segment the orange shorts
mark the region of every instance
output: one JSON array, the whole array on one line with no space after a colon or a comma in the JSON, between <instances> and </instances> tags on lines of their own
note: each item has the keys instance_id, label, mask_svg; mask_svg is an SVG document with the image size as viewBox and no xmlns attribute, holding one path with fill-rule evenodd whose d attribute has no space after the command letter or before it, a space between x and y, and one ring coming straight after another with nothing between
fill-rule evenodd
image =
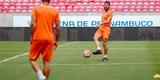
<instances>
[{"instance_id":1,"label":"orange shorts","mask_svg":"<svg viewBox=\"0 0 160 80\"><path fill-rule=\"evenodd\" d=\"M42 59L45 61L50 61L52 58L53 47L54 45L53 41L49 40L34 40L31 42L30 51L29 57L31 60L35 60L39 57L40 53L42 55Z\"/></svg>"},{"instance_id":2,"label":"orange shorts","mask_svg":"<svg viewBox=\"0 0 160 80\"><path fill-rule=\"evenodd\" d=\"M96 32L95 35L101 37L99 38L104 38L109 39L110 33L110 31L111 33L110 28L106 28L106 29L99 28Z\"/></svg>"}]
</instances>

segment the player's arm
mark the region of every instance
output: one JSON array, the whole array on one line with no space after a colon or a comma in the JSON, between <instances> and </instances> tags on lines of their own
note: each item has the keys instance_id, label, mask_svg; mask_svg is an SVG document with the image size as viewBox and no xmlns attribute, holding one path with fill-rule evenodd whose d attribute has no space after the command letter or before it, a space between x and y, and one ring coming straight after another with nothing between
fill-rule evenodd
<instances>
[{"instance_id":1,"label":"player's arm","mask_svg":"<svg viewBox=\"0 0 160 80\"><path fill-rule=\"evenodd\" d=\"M35 26L36 22L36 10L34 8L32 11L31 17L30 28L31 38L31 40L34 34L36 25Z\"/></svg>"},{"instance_id":2,"label":"player's arm","mask_svg":"<svg viewBox=\"0 0 160 80\"><path fill-rule=\"evenodd\" d=\"M59 40L60 32L60 22L58 21L54 23L56 23L56 42L60 41Z\"/></svg>"},{"instance_id":3,"label":"player's arm","mask_svg":"<svg viewBox=\"0 0 160 80\"><path fill-rule=\"evenodd\" d=\"M60 35L60 29L61 31L60 24L60 20L59 15L58 13L55 23L56 35L55 43L54 44L55 48L53 49L56 49L57 48Z\"/></svg>"},{"instance_id":4,"label":"player's arm","mask_svg":"<svg viewBox=\"0 0 160 80\"><path fill-rule=\"evenodd\" d=\"M32 15L31 18L30 28L31 38L32 38L35 31L35 20L36 20L35 16Z\"/></svg>"}]
</instances>

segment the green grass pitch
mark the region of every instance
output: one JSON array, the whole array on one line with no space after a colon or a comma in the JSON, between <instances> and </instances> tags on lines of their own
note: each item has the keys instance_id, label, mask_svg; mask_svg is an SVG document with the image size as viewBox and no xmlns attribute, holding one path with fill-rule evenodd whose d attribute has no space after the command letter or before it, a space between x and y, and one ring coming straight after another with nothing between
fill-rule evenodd
<instances>
[{"instance_id":1,"label":"green grass pitch","mask_svg":"<svg viewBox=\"0 0 160 80\"><path fill-rule=\"evenodd\" d=\"M61 41L60 43L59 41L59 46L55 52L54 53L54 58L52 62L51 61L52 67L52 71L50 75L49 80L159 80L157 79L153 79L153 75L156 73L160 73L160 41L109 41L108 45L109 47L109 57L110 61L108 62L101 62L100 60L102 59L103 55L96 55L98 56L93 55L89 58L88 59L84 58L82 54L83 50L88 49L92 51L96 50L95 49L95 44L91 41L76 41L72 42L66 41ZM31 67L29 63L28 56L29 55L21 55L29 51L29 42L9 41L0 41L0 80L37 80L37 78ZM41 57L38 61L39 62L42 68L42 64Z\"/></svg>"}]
</instances>

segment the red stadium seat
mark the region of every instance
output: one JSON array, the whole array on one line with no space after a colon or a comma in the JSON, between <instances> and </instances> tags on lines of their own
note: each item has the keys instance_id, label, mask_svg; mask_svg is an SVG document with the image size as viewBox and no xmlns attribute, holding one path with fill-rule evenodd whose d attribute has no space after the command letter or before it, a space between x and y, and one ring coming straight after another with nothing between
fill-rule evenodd
<instances>
[{"instance_id":1,"label":"red stadium seat","mask_svg":"<svg viewBox=\"0 0 160 80\"><path fill-rule=\"evenodd\" d=\"M34 3L30 2L29 1L28 6L34 6Z\"/></svg>"},{"instance_id":2,"label":"red stadium seat","mask_svg":"<svg viewBox=\"0 0 160 80\"><path fill-rule=\"evenodd\" d=\"M83 2L83 5L86 6L89 4L87 2Z\"/></svg>"},{"instance_id":3,"label":"red stadium seat","mask_svg":"<svg viewBox=\"0 0 160 80\"><path fill-rule=\"evenodd\" d=\"M25 9L21 10L21 13L27 13L29 11L27 10L23 10Z\"/></svg>"},{"instance_id":4,"label":"red stadium seat","mask_svg":"<svg viewBox=\"0 0 160 80\"><path fill-rule=\"evenodd\" d=\"M16 6L16 10L22 10L22 7L20 6Z\"/></svg>"},{"instance_id":5,"label":"red stadium seat","mask_svg":"<svg viewBox=\"0 0 160 80\"><path fill-rule=\"evenodd\" d=\"M86 12L90 12L92 8L92 6L86 6L85 10Z\"/></svg>"},{"instance_id":6,"label":"red stadium seat","mask_svg":"<svg viewBox=\"0 0 160 80\"><path fill-rule=\"evenodd\" d=\"M10 0L10 2L17 2L17 0Z\"/></svg>"},{"instance_id":7,"label":"red stadium seat","mask_svg":"<svg viewBox=\"0 0 160 80\"><path fill-rule=\"evenodd\" d=\"M135 2L130 2L131 7L132 6L136 6L138 4Z\"/></svg>"},{"instance_id":8,"label":"red stadium seat","mask_svg":"<svg viewBox=\"0 0 160 80\"><path fill-rule=\"evenodd\" d=\"M73 8L72 12L78 12L79 9Z\"/></svg>"},{"instance_id":9,"label":"red stadium seat","mask_svg":"<svg viewBox=\"0 0 160 80\"><path fill-rule=\"evenodd\" d=\"M8 10L9 8L9 6L3 6L3 10Z\"/></svg>"},{"instance_id":10,"label":"red stadium seat","mask_svg":"<svg viewBox=\"0 0 160 80\"><path fill-rule=\"evenodd\" d=\"M33 10L28 10L29 13L33 12L31 11Z\"/></svg>"},{"instance_id":11,"label":"red stadium seat","mask_svg":"<svg viewBox=\"0 0 160 80\"><path fill-rule=\"evenodd\" d=\"M81 2L77 2L76 5L81 6L84 4Z\"/></svg>"},{"instance_id":12,"label":"red stadium seat","mask_svg":"<svg viewBox=\"0 0 160 80\"><path fill-rule=\"evenodd\" d=\"M35 0L27 0L30 2L35 2Z\"/></svg>"},{"instance_id":13,"label":"red stadium seat","mask_svg":"<svg viewBox=\"0 0 160 80\"><path fill-rule=\"evenodd\" d=\"M23 0L23 2L28 3L30 1L28 0Z\"/></svg>"},{"instance_id":14,"label":"red stadium seat","mask_svg":"<svg viewBox=\"0 0 160 80\"><path fill-rule=\"evenodd\" d=\"M10 6L15 6L16 3L14 2L10 2Z\"/></svg>"},{"instance_id":15,"label":"red stadium seat","mask_svg":"<svg viewBox=\"0 0 160 80\"><path fill-rule=\"evenodd\" d=\"M156 12L160 12L160 7L159 9L155 9Z\"/></svg>"},{"instance_id":16,"label":"red stadium seat","mask_svg":"<svg viewBox=\"0 0 160 80\"><path fill-rule=\"evenodd\" d=\"M35 2L34 5L35 6L37 6L41 4L39 2Z\"/></svg>"},{"instance_id":17,"label":"red stadium seat","mask_svg":"<svg viewBox=\"0 0 160 80\"><path fill-rule=\"evenodd\" d=\"M57 5L63 6L64 4L64 2L61 2L57 3Z\"/></svg>"},{"instance_id":18,"label":"red stadium seat","mask_svg":"<svg viewBox=\"0 0 160 80\"><path fill-rule=\"evenodd\" d=\"M33 6L29 6L28 9L31 10L34 8Z\"/></svg>"},{"instance_id":19,"label":"red stadium seat","mask_svg":"<svg viewBox=\"0 0 160 80\"><path fill-rule=\"evenodd\" d=\"M70 2L77 2L77 0L70 0Z\"/></svg>"},{"instance_id":20,"label":"red stadium seat","mask_svg":"<svg viewBox=\"0 0 160 80\"><path fill-rule=\"evenodd\" d=\"M97 10L99 9L94 8L90 11L95 12L99 11Z\"/></svg>"},{"instance_id":21,"label":"red stadium seat","mask_svg":"<svg viewBox=\"0 0 160 80\"><path fill-rule=\"evenodd\" d=\"M142 9L136 9L136 12L142 12Z\"/></svg>"},{"instance_id":22,"label":"red stadium seat","mask_svg":"<svg viewBox=\"0 0 160 80\"><path fill-rule=\"evenodd\" d=\"M66 12L66 10L65 9L61 9L58 11L62 12Z\"/></svg>"},{"instance_id":23,"label":"red stadium seat","mask_svg":"<svg viewBox=\"0 0 160 80\"><path fill-rule=\"evenodd\" d=\"M18 2L14 5L19 6L21 6L21 4L22 3Z\"/></svg>"},{"instance_id":24,"label":"red stadium seat","mask_svg":"<svg viewBox=\"0 0 160 80\"><path fill-rule=\"evenodd\" d=\"M143 5L148 6L149 5L149 1L148 3L147 1L143 3Z\"/></svg>"},{"instance_id":25,"label":"red stadium seat","mask_svg":"<svg viewBox=\"0 0 160 80\"><path fill-rule=\"evenodd\" d=\"M137 10L134 9L130 9L129 12L135 12Z\"/></svg>"},{"instance_id":26,"label":"red stadium seat","mask_svg":"<svg viewBox=\"0 0 160 80\"><path fill-rule=\"evenodd\" d=\"M128 1L124 3L126 4L124 5L130 6L132 4Z\"/></svg>"},{"instance_id":27,"label":"red stadium seat","mask_svg":"<svg viewBox=\"0 0 160 80\"><path fill-rule=\"evenodd\" d=\"M137 3L138 6L142 6L143 4L143 2L137 2Z\"/></svg>"},{"instance_id":28,"label":"red stadium seat","mask_svg":"<svg viewBox=\"0 0 160 80\"><path fill-rule=\"evenodd\" d=\"M85 7L83 6L81 6L78 11L79 12L84 12L85 11Z\"/></svg>"},{"instance_id":29,"label":"red stadium seat","mask_svg":"<svg viewBox=\"0 0 160 80\"><path fill-rule=\"evenodd\" d=\"M125 9L124 7L123 11L125 12L129 12L129 9Z\"/></svg>"},{"instance_id":30,"label":"red stadium seat","mask_svg":"<svg viewBox=\"0 0 160 80\"><path fill-rule=\"evenodd\" d=\"M98 6L102 4L99 2L95 2L95 6Z\"/></svg>"},{"instance_id":31,"label":"red stadium seat","mask_svg":"<svg viewBox=\"0 0 160 80\"><path fill-rule=\"evenodd\" d=\"M87 8L86 7L85 12L91 12L91 9Z\"/></svg>"},{"instance_id":32,"label":"red stadium seat","mask_svg":"<svg viewBox=\"0 0 160 80\"><path fill-rule=\"evenodd\" d=\"M18 0L15 2L23 2L23 0Z\"/></svg>"},{"instance_id":33,"label":"red stadium seat","mask_svg":"<svg viewBox=\"0 0 160 80\"><path fill-rule=\"evenodd\" d=\"M4 1L3 6L10 6L9 2L5 2Z\"/></svg>"},{"instance_id":34,"label":"red stadium seat","mask_svg":"<svg viewBox=\"0 0 160 80\"><path fill-rule=\"evenodd\" d=\"M10 10L15 10L16 9L15 6L10 6Z\"/></svg>"},{"instance_id":35,"label":"red stadium seat","mask_svg":"<svg viewBox=\"0 0 160 80\"><path fill-rule=\"evenodd\" d=\"M61 12L94 12L98 11L99 12L103 10L103 5L105 0L53 0L51 3L52 6L57 8ZM115 12L154 12L154 11L158 12L160 8L160 0L110 0L111 4L111 9ZM9 13L18 12L30 12L33 8L34 7L40 5L41 0L0 0L0 10L4 12L11 12ZM6 7L4 11L4 6L8 6L9 10L10 11L7 11ZM16 7L13 7L14 6Z\"/></svg>"},{"instance_id":36,"label":"red stadium seat","mask_svg":"<svg viewBox=\"0 0 160 80\"><path fill-rule=\"evenodd\" d=\"M67 9L67 10L64 11L66 12L72 12L72 10L71 9Z\"/></svg>"},{"instance_id":37,"label":"red stadium seat","mask_svg":"<svg viewBox=\"0 0 160 80\"><path fill-rule=\"evenodd\" d=\"M160 2L159 1L155 3L157 5L155 6L160 6Z\"/></svg>"},{"instance_id":38,"label":"red stadium seat","mask_svg":"<svg viewBox=\"0 0 160 80\"><path fill-rule=\"evenodd\" d=\"M149 12L155 12L155 10L153 9L149 9Z\"/></svg>"},{"instance_id":39,"label":"red stadium seat","mask_svg":"<svg viewBox=\"0 0 160 80\"><path fill-rule=\"evenodd\" d=\"M20 13L22 11L18 9L17 10L16 8L15 13Z\"/></svg>"},{"instance_id":40,"label":"red stadium seat","mask_svg":"<svg viewBox=\"0 0 160 80\"><path fill-rule=\"evenodd\" d=\"M4 9L2 8L4 7L0 6L0 10Z\"/></svg>"},{"instance_id":41,"label":"red stadium seat","mask_svg":"<svg viewBox=\"0 0 160 80\"><path fill-rule=\"evenodd\" d=\"M153 6L149 6L149 9L155 9L155 7Z\"/></svg>"},{"instance_id":42,"label":"red stadium seat","mask_svg":"<svg viewBox=\"0 0 160 80\"><path fill-rule=\"evenodd\" d=\"M58 10L61 8L57 6L53 7Z\"/></svg>"},{"instance_id":43,"label":"red stadium seat","mask_svg":"<svg viewBox=\"0 0 160 80\"><path fill-rule=\"evenodd\" d=\"M149 2L151 3L148 5L153 5L153 6L157 3L153 2Z\"/></svg>"},{"instance_id":44,"label":"red stadium seat","mask_svg":"<svg viewBox=\"0 0 160 80\"><path fill-rule=\"evenodd\" d=\"M89 2L88 5L90 6L94 6L96 4L93 2Z\"/></svg>"},{"instance_id":45,"label":"red stadium seat","mask_svg":"<svg viewBox=\"0 0 160 80\"><path fill-rule=\"evenodd\" d=\"M128 12L130 7L131 6L125 5L123 10L124 12Z\"/></svg>"},{"instance_id":46,"label":"red stadium seat","mask_svg":"<svg viewBox=\"0 0 160 80\"><path fill-rule=\"evenodd\" d=\"M8 12L11 13L15 13L15 10L10 9Z\"/></svg>"},{"instance_id":47,"label":"red stadium seat","mask_svg":"<svg viewBox=\"0 0 160 80\"><path fill-rule=\"evenodd\" d=\"M120 5L118 7L117 5L117 10L118 12L122 12L124 8L124 6Z\"/></svg>"},{"instance_id":48,"label":"red stadium seat","mask_svg":"<svg viewBox=\"0 0 160 80\"><path fill-rule=\"evenodd\" d=\"M23 6L22 9L25 10L29 10L29 8L25 6Z\"/></svg>"},{"instance_id":49,"label":"red stadium seat","mask_svg":"<svg viewBox=\"0 0 160 80\"><path fill-rule=\"evenodd\" d=\"M124 6L126 4L123 2L119 2L120 7L121 6Z\"/></svg>"},{"instance_id":50,"label":"red stadium seat","mask_svg":"<svg viewBox=\"0 0 160 80\"><path fill-rule=\"evenodd\" d=\"M3 12L4 13L8 13L10 11L8 9L4 9Z\"/></svg>"},{"instance_id":51,"label":"red stadium seat","mask_svg":"<svg viewBox=\"0 0 160 80\"><path fill-rule=\"evenodd\" d=\"M142 5L138 5L137 4L136 9L142 9L144 7Z\"/></svg>"},{"instance_id":52,"label":"red stadium seat","mask_svg":"<svg viewBox=\"0 0 160 80\"><path fill-rule=\"evenodd\" d=\"M112 2L112 5L116 5L114 6L118 5L118 2Z\"/></svg>"},{"instance_id":53,"label":"red stadium seat","mask_svg":"<svg viewBox=\"0 0 160 80\"><path fill-rule=\"evenodd\" d=\"M73 7L71 6L67 6L67 10L66 8L67 11L72 11Z\"/></svg>"},{"instance_id":54,"label":"red stadium seat","mask_svg":"<svg viewBox=\"0 0 160 80\"><path fill-rule=\"evenodd\" d=\"M160 4L159 6L155 6L156 9L160 9Z\"/></svg>"},{"instance_id":55,"label":"red stadium seat","mask_svg":"<svg viewBox=\"0 0 160 80\"><path fill-rule=\"evenodd\" d=\"M41 0L33 0L36 2L41 2Z\"/></svg>"},{"instance_id":56,"label":"red stadium seat","mask_svg":"<svg viewBox=\"0 0 160 80\"><path fill-rule=\"evenodd\" d=\"M0 2L6 2L4 0L0 0Z\"/></svg>"},{"instance_id":57,"label":"red stadium seat","mask_svg":"<svg viewBox=\"0 0 160 80\"><path fill-rule=\"evenodd\" d=\"M4 0L4 2L10 2L10 0Z\"/></svg>"},{"instance_id":58,"label":"red stadium seat","mask_svg":"<svg viewBox=\"0 0 160 80\"><path fill-rule=\"evenodd\" d=\"M0 2L0 6L4 5L2 4L4 3Z\"/></svg>"},{"instance_id":59,"label":"red stadium seat","mask_svg":"<svg viewBox=\"0 0 160 80\"><path fill-rule=\"evenodd\" d=\"M20 5L23 7L27 7L29 5L25 2L24 2Z\"/></svg>"}]
</instances>

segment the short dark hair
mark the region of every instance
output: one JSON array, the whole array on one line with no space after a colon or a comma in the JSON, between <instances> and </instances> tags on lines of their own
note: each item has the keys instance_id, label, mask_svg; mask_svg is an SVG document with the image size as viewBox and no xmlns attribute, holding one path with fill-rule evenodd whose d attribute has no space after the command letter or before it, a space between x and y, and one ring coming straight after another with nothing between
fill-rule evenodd
<instances>
[{"instance_id":1,"label":"short dark hair","mask_svg":"<svg viewBox=\"0 0 160 80\"><path fill-rule=\"evenodd\" d=\"M108 3L110 7L110 2L109 1L105 1L104 3Z\"/></svg>"},{"instance_id":2,"label":"short dark hair","mask_svg":"<svg viewBox=\"0 0 160 80\"><path fill-rule=\"evenodd\" d=\"M50 0L42 0L42 2L46 2L50 3Z\"/></svg>"}]
</instances>

